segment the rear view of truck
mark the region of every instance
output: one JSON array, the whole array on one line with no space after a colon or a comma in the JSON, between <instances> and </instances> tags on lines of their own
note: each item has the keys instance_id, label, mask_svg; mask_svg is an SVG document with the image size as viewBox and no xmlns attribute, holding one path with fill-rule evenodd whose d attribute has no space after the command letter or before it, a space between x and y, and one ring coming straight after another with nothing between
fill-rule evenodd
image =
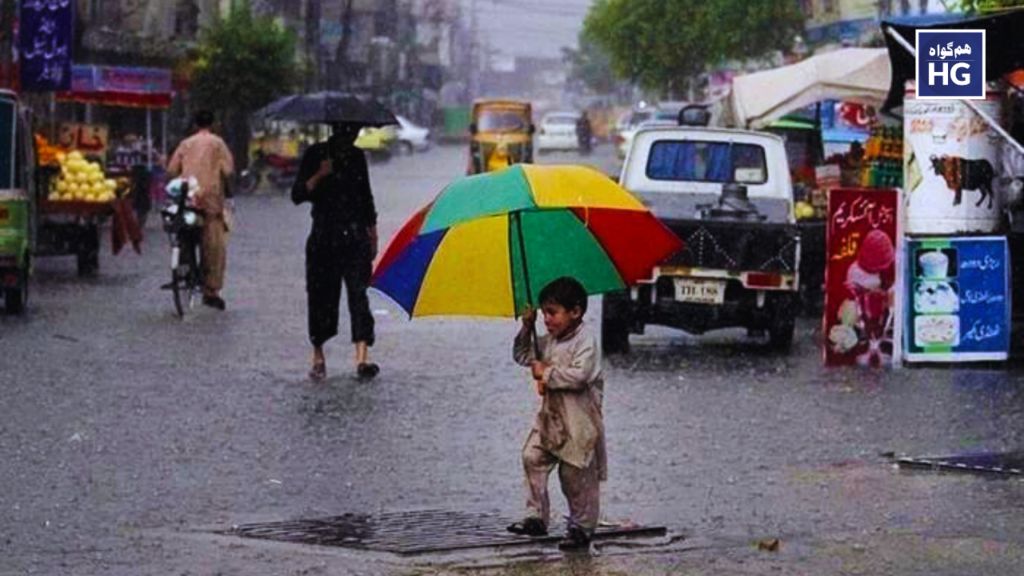
<instances>
[{"instance_id":1,"label":"rear view of truck","mask_svg":"<svg viewBox=\"0 0 1024 576\"><path fill-rule=\"evenodd\" d=\"M783 139L768 133L729 129L673 127L646 129L637 134L624 164L619 183L635 194L686 243L686 248L656 269L652 280L625 292L606 295L603 303L602 348L609 353L628 351L630 333L641 333L647 324L665 325L697 334L720 328L741 327L756 335L766 333L770 347L787 349L793 338L797 308L800 239L795 219L793 196Z\"/></svg>"}]
</instances>

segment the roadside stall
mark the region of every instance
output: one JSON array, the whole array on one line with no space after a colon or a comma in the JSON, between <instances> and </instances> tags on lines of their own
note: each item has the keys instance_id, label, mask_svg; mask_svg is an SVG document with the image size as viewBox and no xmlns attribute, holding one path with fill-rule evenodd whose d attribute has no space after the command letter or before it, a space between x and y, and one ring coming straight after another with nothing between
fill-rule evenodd
<instances>
[{"instance_id":1,"label":"roadside stall","mask_svg":"<svg viewBox=\"0 0 1024 576\"><path fill-rule=\"evenodd\" d=\"M898 252L904 262L898 284L902 298L897 298L906 362L1000 361L1008 359L1010 352L1012 292L1019 290L1020 278L1011 273L1019 266L1020 252L1011 260L1011 246L1020 240L1010 224L1020 211L1019 192L1013 186L1020 178L1024 147L1005 130L1011 120L1004 85L992 82L1024 66L1024 46L1019 41L1019 32L1024 26L1024 10L970 19L947 16L921 17L882 23L894 69L887 107L903 107L905 140L902 147L905 225ZM916 71L916 33L920 30L976 30L986 30L985 72L989 81L984 100L916 98L913 82Z\"/></svg>"},{"instance_id":2,"label":"roadside stall","mask_svg":"<svg viewBox=\"0 0 1024 576\"><path fill-rule=\"evenodd\" d=\"M91 122L65 122L60 125L56 152L41 157L49 163L39 165L40 186L44 195L40 200L39 255L76 255L79 276L95 274L99 266L100 226L112 217L112 247L116 254L128 239L138 251L142 238L139 223L151 207L150 185L154 170L153 127L152 110L160 110L166 134L165 110L171 105L171 72L160 69L77 65L72 67L71 90L56 93L56 101L95 105L144 109L146 114L145 148L137 154L125 155L111 145L111 135L105 125Z\"/></svg>"},{"instance_id":3,"label":"roadside stall","mask_svg":"<svg viewBox=\"0 0 1024 576\"><path fill-rule=\"evenodd\" d=\"M821 159L843 150L856 151L852 143L862 137L862 132L874 117L869 111L881 106L888 93L890 77L889 61L885 49L848 48L816 55L795 64L733 78L733 87L728 103L730 116L737 127L782 133L787 140L787 154L792 156L793 180L797 185L797 212L801 236L800 274L804 303L813 310L819 304L825 279L826 257L826 215L829 189L860 184L853 179L864 159L849 157L843 151L841 160L827 165ZM795 113L813 109L814 114L806 118L798 118Z\"/></svg>"}]
</instances>

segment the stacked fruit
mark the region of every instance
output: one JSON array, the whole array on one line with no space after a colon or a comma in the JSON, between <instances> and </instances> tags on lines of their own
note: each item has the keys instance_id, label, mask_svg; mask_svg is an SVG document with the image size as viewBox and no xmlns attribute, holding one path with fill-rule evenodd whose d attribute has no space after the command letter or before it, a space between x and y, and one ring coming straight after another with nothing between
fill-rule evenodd
<instances>
[{"instance_id":1,"label":"stacked fruit","mask_svg":"<svg viewBox=\"0 0 1024 576\"><path fill-rule=\"evenodd\" d=\"M58 156L66 151L58 145L50 143L46 138L39 134L35 134L35 141L39 165L44 166L59 166Z\"/></svg>"},{"instance_id":2,"label":"stacked fruit","mask_svg":"<svg viewBox=\"0 0 1024 576\"><path fill-rule=\"evenodd\" d=\"M112 202L116 197L117 181L106 178L99 163L87 161L79 151L73 151L67 154L59 153L56 156L60 166L60 176L51 180L48 199L52 201L65 201Z\"/></svg>"}]
</instances>

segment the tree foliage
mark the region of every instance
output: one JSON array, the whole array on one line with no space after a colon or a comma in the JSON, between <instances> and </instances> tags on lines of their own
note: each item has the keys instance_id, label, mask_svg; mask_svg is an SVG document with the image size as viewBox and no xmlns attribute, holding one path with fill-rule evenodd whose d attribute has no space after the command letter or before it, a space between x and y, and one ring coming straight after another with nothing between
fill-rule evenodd
<instances>
[{"instance_id":1,"label":"tree foliage","mask_svg":"<svg viewBox=\"0 0 1024 576\"><path fill-rule=\"evenodd\" d=\"M791 0L598 0L591 8L585 20L582 36L605 50L610 56L612 69L617 75L646 87L677 95L688 82L711 66L726 60L758 57L775 50L787 50L792 47L794 37L803 29L803 17L798 3Z\"/></svg>"},{"instance_id":2,"label":"tree foliage","mask_svg":"<svg viewBox=\"0 0 1024 576\"><path fill-rule=\"evenodd\" d=\"M1020 7L1024 7L1024 0L957 0L951 8L956 11L972 14L982 14L1008 8Z\"/></svg>"},{"instance_id":3,"label":"tree foliage","mask_svg":"<svg viewBox=\"0 0 1024 576\"><path fill-rule=\"evenodd\" d=\"M563 60L569 67L569 80L579 82L598 93L610 93L616 88L616 78L611 69L611 60L607 52L581 33L579 41L579 49L563 48Z\"/></svg>"},{"instance_id":4,"label":"tree foliage","mask_svg":"<svg viewBox=\"0 0 1024 576\"><path fill-rule=\"evenodd\" d=\"M273 18L253 16L250 3L246 0L233 6L226 17L217 19L210 27L202 31L198 45L198 55L192 80L191 95L199 106L219 111L232 110L249 113L267 104L277 97L292 90L298 77L295 61L296 38L293 32L281 26Z\"/></svg>"},{"instance_id":5,"label":"tree foliage","mask_svg":"<svg viewBox=\"0 0 1024 576\"><path fill-rule=\"evenodd\" d=\"M280 96L292 91L301 75L295 60L296 35L271 18L254 16L248 0L232 4L228 15L217 20L201 33L197 48L198 56L193 68L190 98L193 109L205 108L214 111L223 121L226 139L240 169L248 164L249 117L252 113Z\"/></svg>"}]
</instances>

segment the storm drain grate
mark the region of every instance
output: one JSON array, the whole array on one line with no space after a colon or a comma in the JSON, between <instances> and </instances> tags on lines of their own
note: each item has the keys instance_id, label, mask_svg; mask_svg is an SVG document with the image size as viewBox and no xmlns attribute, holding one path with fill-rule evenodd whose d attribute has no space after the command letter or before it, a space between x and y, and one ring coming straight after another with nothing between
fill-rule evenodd
<instances>
[{"instance_id":1,"label":"storm drain grate","mask_svg":"<svg viewBox=\"0 0 1024 576\"><path fill-rule=\"evenodd\" d=\"M1013 477L1019 477L1024 476L1024 452L1020 451L1012 452L992 452L974 453L944 456L908 457L898 459L898 465L902 468L956 472Z\"/></svg>"},{"instance_id":2,"label":"storm drain grate","mask_svg":"<svg viewBox=\"0 0 1024 576\"><path fill-rule=\"evenodd\" d=\"M555 526L547 537L533 538L508 533L505 529L513 520L492 513L473 513L438 510L384 513L376 515L347 514L323 518L240 525L218 533L250 538L388 552L404 555L557 542L562 536L565 527ZM615 526L600 526L594 540L629 537L655 537L666 536L666 527L652 527L631 524Z\"/></svg>"}]
</instances>

